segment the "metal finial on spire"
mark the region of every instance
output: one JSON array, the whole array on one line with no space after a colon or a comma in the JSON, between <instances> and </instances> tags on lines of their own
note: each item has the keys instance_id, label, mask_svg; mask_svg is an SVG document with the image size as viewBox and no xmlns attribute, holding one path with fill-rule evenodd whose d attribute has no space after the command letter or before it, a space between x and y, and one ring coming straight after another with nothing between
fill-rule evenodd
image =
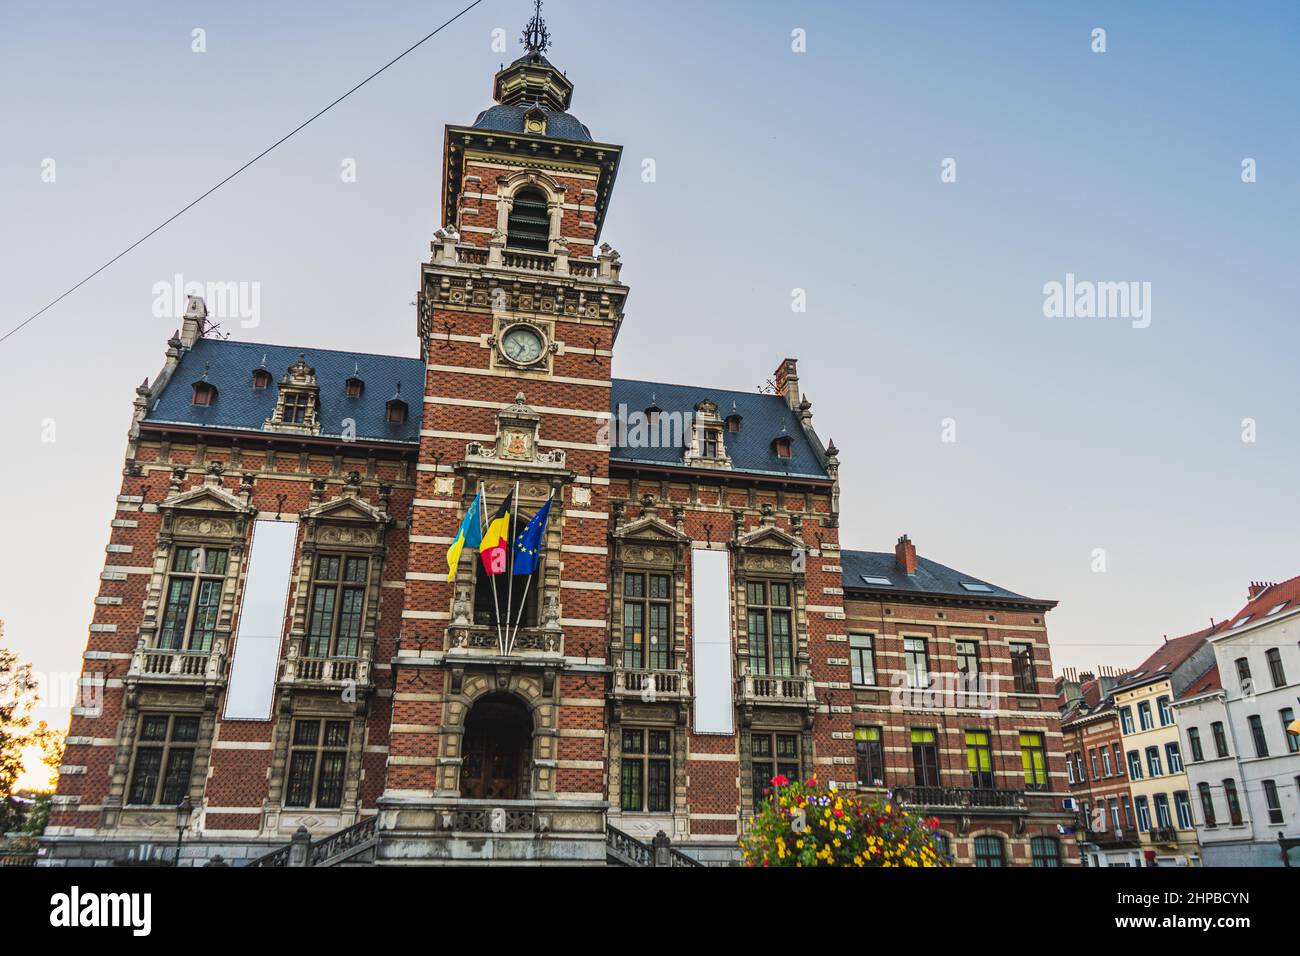
<instances>
[{"instance_id":1,"label":"metal finial on spire","mask_svg":"<svg viewBox=\"0 0 1300 956\"><path fill-rule=\"evenodd\" d=\"M540 54L545 52L551 45L550 35L541 14L542 0L535 0L535 8L534 15L526 25L520 39L528 53Z\"/></svg>"}]
</instances>

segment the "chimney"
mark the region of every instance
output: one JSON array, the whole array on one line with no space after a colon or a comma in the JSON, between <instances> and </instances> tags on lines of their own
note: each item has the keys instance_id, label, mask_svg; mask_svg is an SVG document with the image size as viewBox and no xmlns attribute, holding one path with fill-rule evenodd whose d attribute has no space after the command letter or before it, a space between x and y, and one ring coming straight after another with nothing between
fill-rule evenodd
<instances>
[{"instance_id":1,"label":"chimney","mask_svg":"<svg viewBox=\"0 0 1300 956\"><path fill-rule=\"evenodd\" d=\"M181 331L181 344L187 349L192 348L196 341L203 336L206 321L208 313L204 299L198 296L187 296L187 304Z\"/></svg>"},{"instance_id":2,"label":"chimney","mask_svg":"<svg viewBox=\"0 0 1300 956\"><path fill-rule=\"evenodd\" d=\"M1248 600L1253 600L1257 598L1269 588L1275 586L1275 582L1269 582L1251 581L1248 590Z\"/></svg>"},{"instance_id":3,"label":"chimney","mask_svg":"<svg viewBox=\"0 0 1300 956\"><path fill-rule=\"evenodd\" d=\"M778 367L775 373L775 387L776 393L783 396L792 410L799 410L801 398L798 384L797 365L797 360L793 358L786 358Z\"/></svg>"},{"instance_id":4,"label":"chimney","mask_svg":"<svg viewBox=\"0 0 1300 956\"><path fill-rule=\"evenodd\" d=\"M917 558L915 546L905 533L897 540L895 551L897 563L908 575L915 574L917 569Z\"/></svg>"}]
</instances>

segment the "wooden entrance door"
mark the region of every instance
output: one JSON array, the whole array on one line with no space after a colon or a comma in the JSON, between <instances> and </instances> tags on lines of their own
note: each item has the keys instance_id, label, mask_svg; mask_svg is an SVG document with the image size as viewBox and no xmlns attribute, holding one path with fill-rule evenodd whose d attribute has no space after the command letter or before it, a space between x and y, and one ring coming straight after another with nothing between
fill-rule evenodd
<instances>
[{"instance_id":1,"label":"wooden entrance door","mask_svg":"<svg viewBox=\"0 0 1300 956\"><path fill-rule=\"evenodd\" d=\"M531 730L527 710L509 700L503 702L483 701L475 705L466 722L461 773L461 795L468 798L489 799L516 799L526 796Z\"/></svg>"}]
</instances>

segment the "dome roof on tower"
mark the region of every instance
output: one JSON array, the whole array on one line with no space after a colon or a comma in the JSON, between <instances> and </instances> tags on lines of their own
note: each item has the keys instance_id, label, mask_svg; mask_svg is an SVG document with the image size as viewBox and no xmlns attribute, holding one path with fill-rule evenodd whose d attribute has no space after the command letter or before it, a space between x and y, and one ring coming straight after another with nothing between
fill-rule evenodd
<instances>
[{"instance_id":1,"label":"dome roof on tower","mask_svg":"<svg viewBox=\"0 0 1300 956\"><path fill-rule=\"evenodd\" d=\"M514 103L495 105L482 112L472 124L474 128L521 134L528 132L525 125L526 114L539 109L546 119L546 133L548 137L573 141L590 142L594 140L586 126L570 113L541 106Z\"/></svg>"}]
</instances>

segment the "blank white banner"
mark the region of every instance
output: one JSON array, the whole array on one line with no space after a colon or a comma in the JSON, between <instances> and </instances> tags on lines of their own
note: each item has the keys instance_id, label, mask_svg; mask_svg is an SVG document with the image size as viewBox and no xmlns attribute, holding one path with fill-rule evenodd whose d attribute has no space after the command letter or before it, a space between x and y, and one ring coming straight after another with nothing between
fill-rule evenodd
<instances>
[{"instance_id":1,"label":"blank white banner","mask_svg":"<svg viewBox=\"0 0 1300 956\"><path fill-rule=\"evenodd\" d=\"M257 520L254 527L232 664L224 717L229 719L268 720L271 714L298 525L292 522Z\"/></svg>"},{"instance_id":2,"label":"blank white banner","mask_svg":"<svg viewBox=\"0 0 1300 956\"><path fill-rule=\"evenodd\" d=\"M694 672L694 729L696 733L734 734L730 605L731 578L728 552L694 548L692 552L691 596L692 600L692 641Z\"/></svg>"}]
</instances>

